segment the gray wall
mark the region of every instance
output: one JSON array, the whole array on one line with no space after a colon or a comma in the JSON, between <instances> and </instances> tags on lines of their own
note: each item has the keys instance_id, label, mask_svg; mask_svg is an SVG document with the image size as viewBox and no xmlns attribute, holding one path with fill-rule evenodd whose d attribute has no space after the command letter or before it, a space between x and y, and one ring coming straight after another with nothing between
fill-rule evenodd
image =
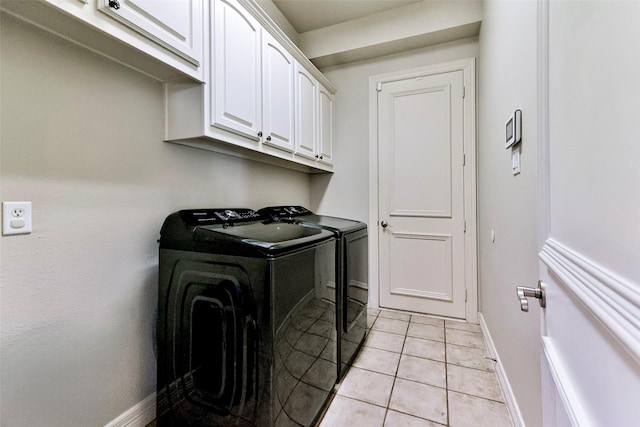
<instances>
[{"instance_id":1,"label":"gray wall","mask_svg":"<svg viewBox=\"0 0 640 427\"><path fill-rule=\"evenodd\" d=\"M537 6L535 1L487 1L484 5L484 17L479 38L480 47L478 76L479 84L478 127L479 154L478 159L478 220L480 308L527 426L541 426L539 308L535 301L531 301L529 314L521 313L515 291L516 286L535 286L538 278L536 229L537 187L537 46L536 42ZM522 111L521 175L513 176L511 170L511 151L504 148L506 120L519 107ZM491 242L490 232L495 229L495 243Z\"/></svg>"},{"instance_id":2,"label":"gray wall","mask_svg":"<svg viewBox=\"0 0 640 427\"><path fill-rule=\"evenodd\" d=\"M309 180L307 175L262 164L162 142L164 125L161 83L4 15L1 24L1 158L0 169L2 201L33 201L33 234L1 237L1 366L2 390L0 406L2 426L103 426L155 391L155 362L153 343L157 272L157 237L164 217L180 208L208 206L257 208L270 204L309 204Z\"/></svg>"}]
</instances>

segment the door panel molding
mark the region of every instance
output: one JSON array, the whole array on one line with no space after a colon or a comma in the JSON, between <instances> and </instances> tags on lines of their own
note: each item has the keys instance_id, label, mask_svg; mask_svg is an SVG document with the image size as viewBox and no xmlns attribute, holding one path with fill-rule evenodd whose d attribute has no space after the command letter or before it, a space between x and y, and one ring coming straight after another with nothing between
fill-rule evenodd
<instances>
[{"instance_id":1,"label":"door panel molding","mask_svg":"<svg viewBox=\"0 0 640 427\"><path fill-rule=\"evenodd\" d=\"M465 269L465 284L467 292L467 299L465 304L466 320L470 322L477 322L478 317L477 290L477 207L476 190L477 186L476 165L476 92L475 59L473 57L397 72L377 75L369 77L369 223L371 228L379 227L378 206L379 202L378 189L378 122L377 88L379 84L458 71L462 71L464 92L463 105L464 121L463 125L464 145L464 153L466 157L466 164L464 170L464 183L465 193L464 214L467 229L464 235ZM371 232L369 238L369 270L378 273L380 260L378 251L379 239L377 232ZM379 307L379 292L380 280L377 274L373 274L370 278L369 304L373 307ZM453 92L450 96L459 96ZM409 216L423 216L421 215L405 215Z\"/></svg>"},{"instance_id":2,"label":"door panel molding","mask_svg":"<svg viewBox=\"0 0 640 427\"><path fill-rule=\"evenodd\" d=\"M541 337L541 344L543 351L543 369L546 366L552 379L556 395L560 400L564 409L564 413L567 417L573 426L590 427L592 424L588 415L585 411L582 402L578 399L579 394L573 385L567 373L567 371L560 357L551 340L547 337Z\"/></svg>"},{"instance_id":3,"label":"door panel molding","mask_svg":"<svg viewBox=\"0 0 640 427\"><path fill-rule=\"evenodd\" d=\"M392 232L392 237L411 239L435 240L444 241L451 240L452 235L448 234L441 234L423 233L401 232Z\"/></svg>"},{"instance_id":4,"label":"door panel molding","mask_svg":"<svg viewBox=\"0 0 640 427\"><path fill-rule=\"evenodd\" d=\"M548 238L539 256L557 280L557 283L570 292L611 335L616 340L640 363L640 290L640 284L631 282L619 277L581 254L553 239Z\"/></svg>"},{"instance_id":5,"label":"door panel molding","mask_svg":"<svg viewBox=\"0 0 640 427\"><path fill-rule=\"evenodd\" d=\"M441 150L445 144L448 149L437 152L437 156L426 156L421 145L408 147L408 145L392 143L390 156L397 158L407 167L397 168L391 165L389 178L391 182L389 186L391 205L392 210L397 213L406 212L419 212L423 214L406 216L452 218L454 185L452 162L452 145L454 145L454 132L451 128L444 126L436 131L443 139L437 138L443 144L436 144ZM411 90L395 90L390 95L400 122L394 122L392 126L396 128L401 128L405 127L402 121L404 117L409 117L411 112L418 110L431 111L434 107L443 114L442 123L452 119L456 114L453 108L452 95L452 83L422 88L415 88ZM418 197L415 193L410 200L395 191L397 187L406 188L406 180L420 182L419 177L426 182L438 182L437 186L422 187ZM417 176L407 171L412 171L411 162L426 158L430 159L420 168L422 174ZM423 79L416 77L415 82Z\"/></svg>"},{"instance_id":6,"label":"door panel molding","mask_svg":"<svg viewBox=\"0 0 640 427\"><path fill-rule=\"evenodd\" d=\"M393 295L400 296L419 297L433 299L446 302L453 302L453 267L450 263L447 267L449 279L448 293L428 291L420 291L420 290L397 287L390 289L390 293ZM398 232L391 232L392 239L401 239L428 240L443 242L447 246L443 249L448 252L451 257L453 250L452 239L453 235L442 234L420 233Z\"/></svg>"},{"instance_id":7,"label":"door panel molding","mask_svg":"<svg viewBox=\"0 0 640 427\"><path fill-rule=\"evenodd\" d=\"M410 217L421 217L444 218L452 218L451 212L430 210L395 210L388 215L394 217L401 217L399 216L405 217L409 216Z\"/></svg>"},{"instance_id":8,"label":"door panel molding","mask_svg":"<svg viewBox=\"0 0 640 427\"><path fill-rule=\"evenodd\" d=\"M454 302L454 273L452 260L453 250L453 236L444 234L419 233L407 232L392 232L390 246L394 252L403 253L398 247L398 240L410 240L428 242L429 250L433 256L441 260L438 264L438 268L427 271L421 277L421 283L441 283L440 289L432 289L428 290L417 288L408 288L401 285L408 282L402 275L407 270L406 266L393 266L389 268L390 283L389 294L395 297L405 297L426 299L449 303ZM405 254L404 259L410 259L412 254ZM419 252L414 246L415 253ZM393 286L394 282L398 286Z\"/></svg>"},{"instance_id":9,"label":"door panel molding","mask_svg":"<svg viewBox=\"0 0 640 427\"><path fill-rule=\"evenodd\" d=\"M582 302L559 276L541 261L542 269L547 270L543 277L546 281L547 301L546 316L547 335L541 336L540 347L543 405L543 425L551 427L562 426L598 426L602 425L621 426L636 425L640 415L640 408L637 404L637 397L640 390L640 373L637 369L638 362ZM549 309L554 312L549 316Z\"/></svg>"},{"instance_id":10,"label":"door panel molding","mask_svg":"<svg viewBox=\"0 0 640 427\"><path fill-rule=\"evenodd\" d=\"M413 289L401 288L395 288L389 292L393 295L413 297L418 297L425 298L434 299L447 302L451 302L453 299L451 296L446 294L433 292L425 292L417 291Z\"/></svg>"}]
</instances>

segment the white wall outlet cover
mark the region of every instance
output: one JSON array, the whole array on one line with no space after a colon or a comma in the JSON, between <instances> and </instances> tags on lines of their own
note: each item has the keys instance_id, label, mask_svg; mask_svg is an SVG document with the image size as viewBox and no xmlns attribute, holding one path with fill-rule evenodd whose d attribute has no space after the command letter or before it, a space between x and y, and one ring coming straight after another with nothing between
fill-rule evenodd
<instances>
[{"instance_id":1,"label":"white wall outlet cover","mask_svg":"<svg viewBox=\"0 0 640 427\"><path fill-rule=\"evenodd\" d=\"M32 232L32 206L31 202L2 202L3 228L3 235L28 234Z\"/></svg>"}]
</instances>

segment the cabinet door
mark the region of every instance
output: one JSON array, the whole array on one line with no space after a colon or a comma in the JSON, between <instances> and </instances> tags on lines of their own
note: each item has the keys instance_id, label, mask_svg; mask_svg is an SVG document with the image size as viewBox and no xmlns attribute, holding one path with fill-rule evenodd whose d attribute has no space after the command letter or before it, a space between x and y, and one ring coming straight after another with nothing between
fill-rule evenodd
<instances>
[{"instance_id":1,"label":"cabinet door","mask_svg":"<svg viewBox=\"0 0 640 427\"><path fill-rule=\"evenodd\" d=\"M219 127L259 140L262 128L261 57L261 28L258 22L250 15L234 0L215 0L213 10L213 27L211 79L212 125Z\"/></svg>"},{"instance_id":2,"label":"cabinet door","mask_svg":"<svg viewBox=\"0 0 640 427\"><path fill-rule=\"evenodd\" d=\"M263 35L263 124L264 131L263 143L293 152L295 148L294 143L294 61L291 55L268 33L264 30Z\"/></svg>"},{"instance_id":3,"label":"cabinet door","mask_svg":"<svg viewBox=\"0 0 640 427\"><path fill-rule=\"evenodd\" d=\"M333 142L333 96L325 89L321 86L319 86L318 97L319 95L319 137L318 139L319 143L318 154L320 155L319 162L325 163L330 165L333 164L332 154Z\"/></svg>"},{"instance_id":4,"label":"cabinet door","mask_svg":"<svg viewBox=\"0 0 640 427\"><path fill-rule=\"evenodd\" d=\"M98 9L182 58L196 66L201 66L203 55L203 6L201 0L167 0L163 1L151 0L118 0L119 9L109 6L109 0L98 0Z\"/></svg>"},{"instance_id":5,"label":"cabinet door","mask_svg":"<svg viewBox=\"0 0 640 427\"><path fill-rule=\"evenodd\" d=\"M295 71L296 93L296 103L295 107L296 115L295 127L296 143L296 154L300 156L316 160L318 157L316 149L318 133L317 128L318 115L317 110L318 105L317 98L318 91L317 88L318 84L315 78L296 62Z\"/></svg>"}]
</instances>

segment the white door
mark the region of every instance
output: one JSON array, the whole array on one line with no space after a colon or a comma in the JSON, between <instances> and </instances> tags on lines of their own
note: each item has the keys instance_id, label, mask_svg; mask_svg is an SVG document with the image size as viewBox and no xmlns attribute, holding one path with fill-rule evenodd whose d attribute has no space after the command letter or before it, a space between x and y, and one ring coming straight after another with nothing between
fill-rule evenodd
<instances>
[{"instance_id":1,"label":"white door","mask_svg":"<svg viewBox=\"0 0 640 427\"><path fill-rule=\"evenodd\" d=\"M539 118L540 180L540 279L545 283L546 307L542 312L542 376L543 418L545 426L640 426L640 216L640 170L637 165L640 154L637 123L640 88L637 83L638 56L629 53L640 51L640 2L539 2L540 67L541 113Z\"/></svg>"},{"instance_id":2,"label":"white door","mask_svg":"<svg viewBox=\"0 0 640 427\"><path fill-rule=\"evenodd\" d=\"M465 254L464 167L463 70L449 72L383 83L378 94L378 143L379 183L379 260L380 306L451 317L465 318Z\"/></svg>"},{"instance_id":3,"label":"white door","mask_svg":"<svg viewBox=\"0 0 640 427\"><path fill-rule=\"evenodd\" d=\"M258 22L234 0L217 0L213 3L212 32L213 38L212 43L213 53L211 71L212 125L250 137L259 141L262 129L262 107L261 28Z\"/></svg>"}]
</instances>

